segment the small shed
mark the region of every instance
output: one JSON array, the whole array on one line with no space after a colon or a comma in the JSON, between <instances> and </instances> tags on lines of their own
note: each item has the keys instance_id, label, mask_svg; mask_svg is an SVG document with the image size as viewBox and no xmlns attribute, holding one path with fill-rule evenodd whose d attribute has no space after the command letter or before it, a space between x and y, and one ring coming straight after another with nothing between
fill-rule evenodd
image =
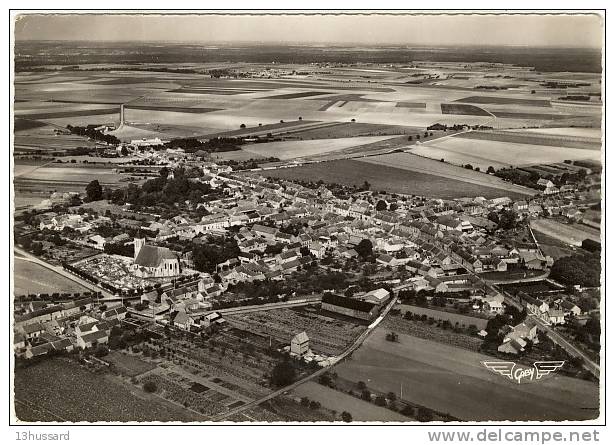
<instances>
[{"instance_id":1,"label":"small shed","mask_svg":"<svg viewBox=\"0 0 615 445\"><path fill-rule=\"evenodd\" d=\"M297 355L302 356L308 352L309 348L309 339L305 331L304 331L292 337L290 348L290 352Z\"/></svg>"}]
</instances>

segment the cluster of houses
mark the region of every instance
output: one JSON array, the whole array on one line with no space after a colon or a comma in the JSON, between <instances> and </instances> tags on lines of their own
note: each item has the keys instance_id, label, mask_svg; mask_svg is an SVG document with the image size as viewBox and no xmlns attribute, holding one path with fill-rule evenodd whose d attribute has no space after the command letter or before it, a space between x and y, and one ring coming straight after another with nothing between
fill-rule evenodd
<instances>
[{"instance_id":1,"label":"cluster of houses","mask_svg":"<svg viewBox=\"0 0 615 445\"><path fill-rule=\"evenodd\" d=\"M127 310L123 305L101 311L99 306L89 297L64 303L50 304L40 301L32 301L16 307L13 342L15 354L28 359L45 355L54 352L69 352L76 348L85 349L108 343L109 335L112 328L127 316Z\"/></svg>"},{"instance_id":2,"label":"cluster of houses","mask_svg":"<svg viewBox=\"0 0 615 445\"><path fill-rule=\"evenodd\" d=\"M547 301L533 297L523 292L519 292L518 297L522 302L528 313L532 314L547 324L552 325L562 325L566 323L567 317L579 317L582 313L581 309L577 305L570 301L559 298L555 300L550 304Z\"/></svg>"}]
</instances>

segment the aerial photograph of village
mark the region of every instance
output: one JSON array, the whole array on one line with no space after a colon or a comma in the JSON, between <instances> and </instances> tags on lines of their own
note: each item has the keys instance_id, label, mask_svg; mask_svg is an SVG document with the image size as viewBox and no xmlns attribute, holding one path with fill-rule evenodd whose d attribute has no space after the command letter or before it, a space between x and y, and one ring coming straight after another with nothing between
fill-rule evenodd
<instances>
[{"instance_id":1,"label":"aerial photograph of village","mask_svg":"<svg viewBox=\"0 0 615 445\"><path fill-rule=\"evenodd\" d=\"M383 422L590 421L601 417L601 354L603 167L603 17L599 14L514 16L455 16L416 14L393 16L323 16L115 15L111 12L99 15L23 13L14 20L12 126L12 327L13 417L21 422L257 422ZM525 30L518 45L506 32L512 19ZM463 40L474 26L494 33L477 41ZM448 31L430 40L427 29L438 22ZM298 34L282 41L276 34L293 28ZM376 30L356 41L371 19Z\"/></svg>"}]
</instances>

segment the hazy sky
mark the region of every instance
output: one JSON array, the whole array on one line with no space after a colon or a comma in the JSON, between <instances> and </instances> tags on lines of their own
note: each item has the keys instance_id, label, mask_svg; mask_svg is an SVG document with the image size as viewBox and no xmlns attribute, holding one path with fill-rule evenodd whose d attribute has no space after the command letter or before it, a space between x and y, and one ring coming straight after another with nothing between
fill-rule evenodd
<instances>
[{"instance_id":1,"label":"hazy sky","mask_svg":"<svg viewBox=\"0 0 615 445\"><path fill-rule=\"evenodd\" d=\"M212 42L250 41L257 42L326 42L377 44L440 45L513 45L591 47L598 48L602 47L602 18L596 15L363 15L169 15L41 15L27 14L18 17L15 26L16 40L112 40L138 41L142 40Z\"/></svg>"}]
</instances>

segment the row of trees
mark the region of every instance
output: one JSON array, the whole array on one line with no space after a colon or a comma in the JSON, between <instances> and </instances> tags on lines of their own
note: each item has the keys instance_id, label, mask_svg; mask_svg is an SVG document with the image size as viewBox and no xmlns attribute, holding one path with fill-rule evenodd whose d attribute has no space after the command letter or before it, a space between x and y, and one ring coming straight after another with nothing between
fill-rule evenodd
<instances>
[{"instance_id":1,"label":"row of trees","mask_svg":"<svg viewBox=\"0 0 615 445\"><path fill-rule=\"evenodd\" d=\"M73 134L86 137L112 145L116 145L120 143L120 140L116 137L112 135L106 134L99 130L95 130L98 125L87 125L86 127L78 126L67 125L67 129Z\"/></svg>"},{"instance_id":2,"label":"row of trees","mask_svg":"<svg viewBox=\"0 0 615 445\"><path fill-rule=\"evenodd\" d=\"M216 152L220 152L235 151L240 149L240 146L244 144L244 138L224 137L217 137L204 141L194 138L174 139L164 144L164 148L170 148L174 149L181 148L187 152L192 153L201 150L211 153Z\"/></svg>"}]
</instances>

